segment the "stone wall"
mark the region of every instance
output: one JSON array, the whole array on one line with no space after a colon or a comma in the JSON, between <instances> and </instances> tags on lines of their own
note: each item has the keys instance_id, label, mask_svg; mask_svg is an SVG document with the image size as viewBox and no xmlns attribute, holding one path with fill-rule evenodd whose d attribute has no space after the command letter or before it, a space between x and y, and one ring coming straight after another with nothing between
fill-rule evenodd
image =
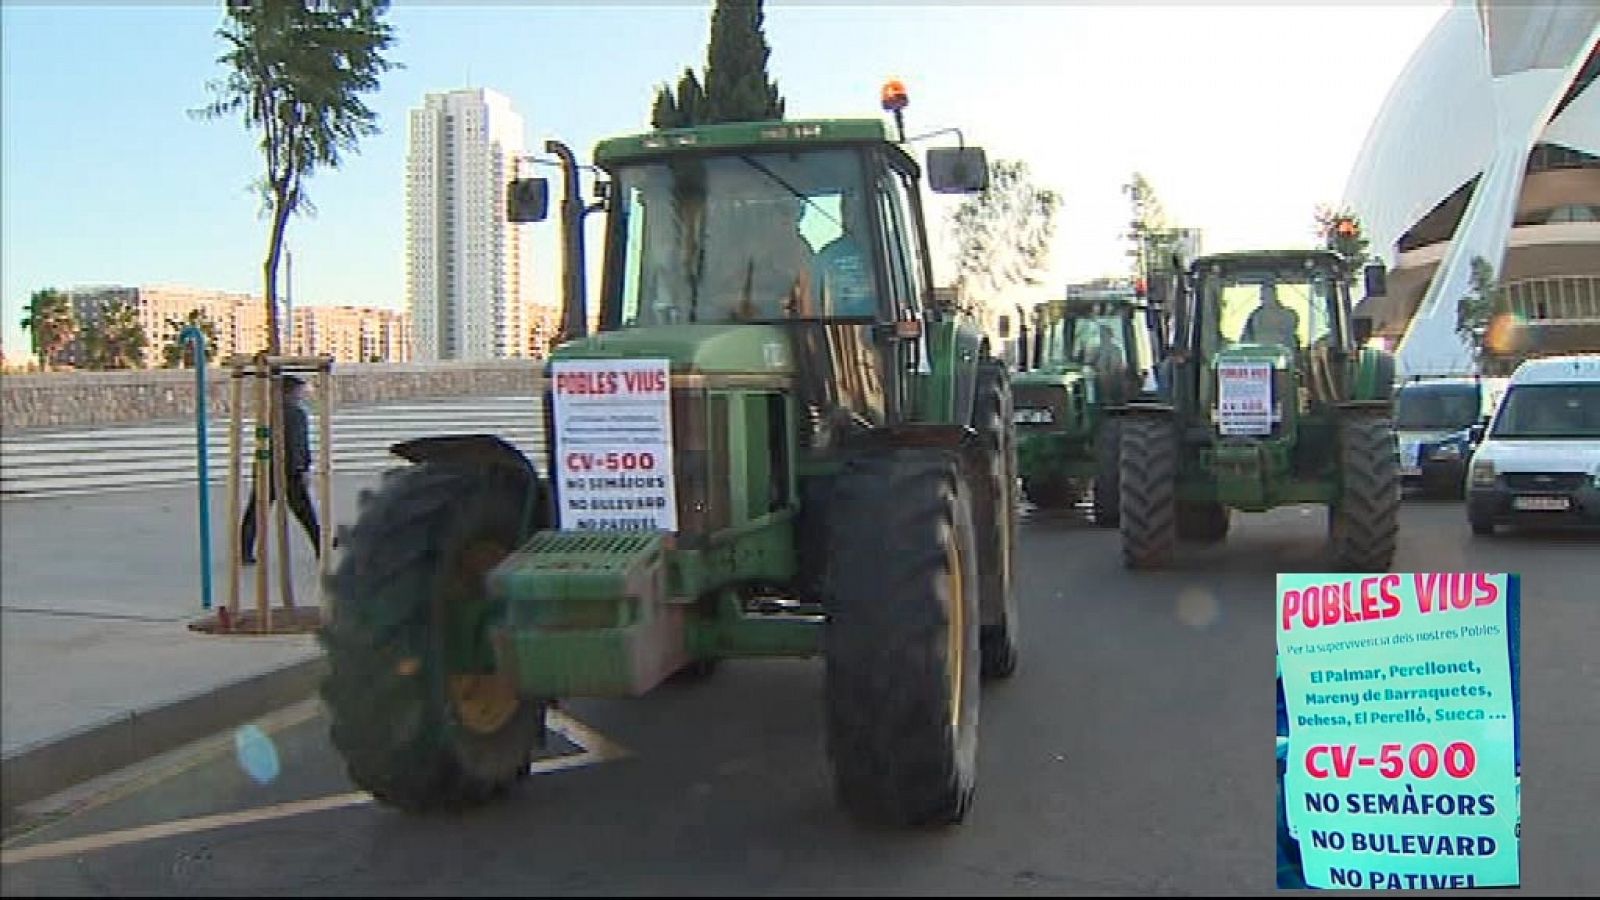
<instances>
[{"instance_id":1,"label":"stone wall","mask_svg":"<svg viewBox=\"0 0 1600 900\"><path fill-rule=\"evenodd\" d=\"M186 420L194 418L195 374L192 370L157 370L7 374L0 376L0 428L7 433L29 429L62 428ZM536 393L543 363L537 360L509 360L473 363L335 364L331 375L336 408L427 398L462 396L531 396ZM208 415L219 418L229 416L231 392L227 370L212 368L207 371ZM245 413L253 409L252 379L245 379ZM316 376L305 376L314 397Z\"/></svg>"}]
</instances>

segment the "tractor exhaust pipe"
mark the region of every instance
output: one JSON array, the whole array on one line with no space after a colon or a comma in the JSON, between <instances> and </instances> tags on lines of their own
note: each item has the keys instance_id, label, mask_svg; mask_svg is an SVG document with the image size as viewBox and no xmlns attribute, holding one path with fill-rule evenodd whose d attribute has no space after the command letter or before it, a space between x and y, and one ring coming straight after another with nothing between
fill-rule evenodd
<instances>
[{"instance_id":1,"label":"tractor exhaust pipe","mask_svg":"<svg viewBox=\"0 0 1600 900\"><path fill-rule=\"evenodd\" d=\"M588 317L586 307L586 277L583 222L585 213L578 173L578 165L572 151L562 142L552 139L546 141L545 150L559 158L563 174L563 193L561 209L563 261L563 313L560 343L587 336Z\"/></svg>"}]
</instances>

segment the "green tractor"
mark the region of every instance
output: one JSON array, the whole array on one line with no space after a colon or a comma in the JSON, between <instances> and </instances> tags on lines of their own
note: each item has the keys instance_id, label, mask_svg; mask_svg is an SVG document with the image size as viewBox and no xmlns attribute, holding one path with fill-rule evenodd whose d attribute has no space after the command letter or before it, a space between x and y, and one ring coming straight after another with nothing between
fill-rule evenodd
<instances>
[{"instance_id":1,"label":"green tractor","mask_svg":"<svg viewBox=\"0 0 1600 900\"><path fill-rule=\"evenodd\" d=\"M1393 356L1366 345L1371 320L1351 318L1350 286L1354 276L1344 258L1327 250L1215 254L1194 260L1181 286L1174 314L1174 345L1161 366L1162 402L1138 401L1121 408L1120 501L1123 557L1129 568L1155 568L1171 564L1179 539L1215 543L1226 538L1231 510L1257 512L1295 503L1326 503L1333 563L1344 571L1383 571L1389 568L1395 549L1401 478L1391 411L1394 376ZM1365 270L1367 294L1383 293L1384 269L1374 265Z\"/></svg>"},{"instance_id":2,"label":"green tractor","mask_svg":"<svg viewBox=\"0 0 1600 900\"><path fill-rule=\"evenodd\" d=\"M412 812L479 803L501 794L525 773L545 738L547 710L565 698L641 696L663 682L708 676L719 659L822 656L826 741L839 803L859 819L905 828L960 821L975 791L980 679L1010 677L1018 663L1018 622L1012 584L1015 459L1009 369L992 355L975 322L934 304L919 165L879 120L861 119L720 124L603 140L595 151L599 200L585 207L571 150L550 141L564 171L565 338L545 365L546 471L494 435L412 440L391 449L411 464L389 471L381 489L366 496L328 586L333 616L323 635L332 670L322 690L352 780L383 802ZM987 187L987 163L978 147L931 148L926 175L935 193L970 193ZM593 334L583 289L582 219L605 212L603 276ZM510 221L542 221L551 193L544 179L517 179L507 194Z\"/></svg>"},{"instance_id":3,"label":"green tractor","mask_svg":"<svg viewBox=\"0 0 1600 900\"><path fill-rule=\"evenodd\" d=\"M1013 380L1018 464L1024 496L1040 509L1070 508L1090 492L1096 525L1111 529L1119 524L1118 452L1120 420L1109 413L1112 409L1153 394L1153 376L1163 335L1157 311L1133 285L1071 286L1066 297L1041 304L1034 310L1031 353L1018 352L1018 373Z\"/></svg>"}]
</instances>

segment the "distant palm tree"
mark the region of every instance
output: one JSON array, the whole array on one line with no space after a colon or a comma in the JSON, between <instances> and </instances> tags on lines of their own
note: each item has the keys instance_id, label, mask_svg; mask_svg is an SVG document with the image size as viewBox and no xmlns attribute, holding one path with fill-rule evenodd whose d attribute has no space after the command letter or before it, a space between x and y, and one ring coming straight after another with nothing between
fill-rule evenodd
<instances>
[{"instance_id":1,"label":"distant palm tree","mask_svg":"<svg viewBox=\"0 0 1600 900\"><path fill-rule=\"evenodd\" d=\"M162 350L164 366L170 368L192 368L195 364L193 348L182 336L184 329L192 325L201 331L205 339L205 354L208 361L215 361L217 352L217 329L215 324L201 309L192 309L183 319L169 319L166 324L172 331L172 337Z\"/></svg>"},{"instance_id":2,"label":"distant palm tree","mask_svg":"<svg viewBox=\"0 0 1600 900\"><path fill-rule=\"evenodd\" d=\"M72 342L77 329L67 297L54 289L49 288L33 292L28 308L28 316L22 320L21 327L30 332L34 351L42 368L48 370L64 348Z\"/></svg>"},{"instance_id":3,"label":"distant palm tree","mask_svg":"<svg viewBox=\"0 0 1600 900\"><path fill-rule=\"evenodd\" d=\"M118 300L107 305L97 320L85 324L80 334L85 367L93 369L125 369L143 366L145 350L148 342L134 307L125 301Z\"/></svg>"}]
</instances>

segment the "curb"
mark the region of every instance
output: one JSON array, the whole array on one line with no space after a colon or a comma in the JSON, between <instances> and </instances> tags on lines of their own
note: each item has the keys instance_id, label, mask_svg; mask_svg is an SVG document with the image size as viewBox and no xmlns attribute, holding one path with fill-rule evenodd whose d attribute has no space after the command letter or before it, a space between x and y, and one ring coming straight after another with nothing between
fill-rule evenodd
<instances>
[{"instance_id":1,"label":"curb","mask_svg":"<svg viewBox=\"0 0 1600 900\"><path fill-rule=\"evenodd\" d=\"M27 746L0 761L0 783L5 787L0 812L8 828L25 805L227 729L232 728L314 695L326 671L326 659L320 652L313 657L158 706L125 712L110 720L61 737Z\"/></svg>"}]
</instances>

